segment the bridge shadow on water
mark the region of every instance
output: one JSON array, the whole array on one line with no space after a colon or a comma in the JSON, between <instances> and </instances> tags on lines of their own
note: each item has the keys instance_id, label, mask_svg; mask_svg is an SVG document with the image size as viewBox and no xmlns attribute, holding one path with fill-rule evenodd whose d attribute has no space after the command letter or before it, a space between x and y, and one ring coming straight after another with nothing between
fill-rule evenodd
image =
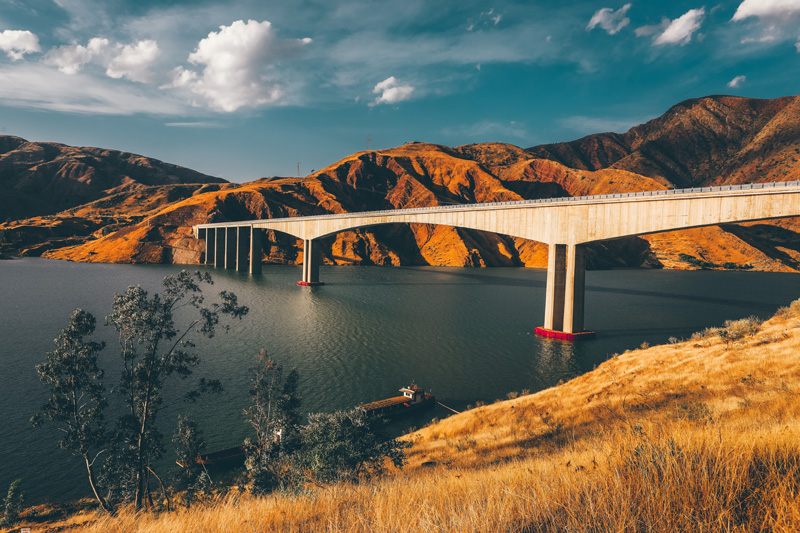
<instances>
[{"instance_id":1,"label":"bridge shadow on water","mask_svg":"<svg viewBox=\"0 0 800 533\"><path fill-rule=\"evenodd\" d=\"M598 287L587 284L586 288L586 292L615 294L648 298L663 298L681 301L741 307L753 307L762 308L765 310L774 310L772 307L756 300L750 300L715 297L710 297L706 295L702 295L678 294L659 291L630 289L620 288Z\"/></svg>"},{"instance_id":2,"label":"bridge shadow on water","mask_svg":"<svg viewBox=\"0 0 800 533\"><path fill-rule=\"evenodd\" d=\"M440 270L435 267L401 267L372 267L376 269L390 268L394 271L423 272L432 276L430 280L420 281L419 277L407 281L389 280L371 280L363 279L337 283L334 275L331 282L326 281L326 285L392 286L476 285L477 284L512 287L522 287L546 289L546 279L526 279L512 276L498 275L498 271L491 268L485 269L468 269L470 268ZM590 284L587 279L586 293L613 294L645 298L661 298L679 301L739 307L754 308L765 311L774 311L773 307L757 300L678 293L664 291L617 287L607 287ZM546 277L546 272L542 269L528 270L541 278ZM625 269L620 269L615 272L624 272ZM605 270L592 272L610 272Z\"/></svg>"}]
</instances>

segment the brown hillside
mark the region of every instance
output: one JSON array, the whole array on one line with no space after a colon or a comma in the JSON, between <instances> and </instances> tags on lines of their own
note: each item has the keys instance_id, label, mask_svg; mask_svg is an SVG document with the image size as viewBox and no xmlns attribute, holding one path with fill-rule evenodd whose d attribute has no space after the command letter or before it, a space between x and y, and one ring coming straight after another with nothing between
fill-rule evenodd
<instances>
[{"instance_id":1,"label":"brown hillside","mask_svg":"<svg viewBox=\"0 0 800 533\"><path fill-rule=\"evenodd\" d=\"M223 179L213 177L188 169L130 153L95 148L73 147L55 143L43 143L29 142L18 137L0 136L0 221L28 218L34 216L51 214L116 193L149 186L188 183L225 183Z\"/></svg>"},{"instance_id":2,"label":"brown hillside","mask_svg":"<svg viewBox=\"0 0 800 533\"><path fill-rule=\"evenodd\" d=\"M716 96L682 102L662 116L622 134L598 134L571 142L524 149L504 143L485 143L453 147L413 142L397 148L355 153L303 179L264 179L249 184L162 189L139 185L47 218L0 224L0 253L45 254L49 257L87 261L140 261L197 262L200 244L190 237L187 222L250 220L260 218L626 192L690 185L704 185L799 178L800 96L766 100ZM795 219L785 221L699 229L592 244L588 256L591 267L630 266L697 268L701 265L766 270L794 270L800 266L800 227ZM323 243L324 262L344 264L479 266L546 266L546 246L511 237L441 226L379 226L340 234ZM266 261L292 263L301 260L296 241L286 235L268 235ZM4 137L0 146L4 153L19 152L26 144L23 139Z\"/></svg>"},{"instance_id":3,"label":"brown hillside","mask_svg":"<svg viewBox=\"0 0 800 533\"><path fill-rule=\"evenodd\" d=\"M67 247L47 253L47 257L85 261L112 262L145 262L154 261L197 262L201 245L190 236L189 225L206 221L217 222L277 217L467 203L505 201L554 196L597 194L611 191L615 180L633 190L661 187L658 183L623 171L578 172L554 162L534 159L517 149L516 154L526 159L506 168L495 165L492 172L484 165L463 155L467 150L420 143L413 143L393 149L354 154L306 178L261 180L235 188L200 194L169 206L138 224L79 246ZM323 259L328 263L393 265L422 264L457 266L543 266L546 262L546 248L541 244L505 236L441 226L413 225L381 227L340 234L323 242ZM296 241L284 235L269 234L265 249L268 262L291 263L300 260ZM590 256L590 262L597 266L629 265L630 252L620 253L621 247L598 245ZM640 264L646 255L646 245L635 246L635 264Z\"/></svg>"}]
</instances>

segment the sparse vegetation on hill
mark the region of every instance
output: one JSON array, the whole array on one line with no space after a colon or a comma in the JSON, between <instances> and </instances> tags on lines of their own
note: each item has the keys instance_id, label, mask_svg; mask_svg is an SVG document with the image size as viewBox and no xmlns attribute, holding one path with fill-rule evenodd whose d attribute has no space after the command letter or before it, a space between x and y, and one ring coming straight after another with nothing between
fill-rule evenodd
<instances>
[{"instance_id":1,"label":"sparse vegetation on hill","mask_svg":"<svg viewBox=\"0 0 800 533\"><path fill-rule=\"evenodd\" d=\"M684 340L615 355L593 371L561 385L533 394L509 394L510 399L479 407L432 424L405 437L412 445L407 454L408 467L367 483L339 483L261 497L233 490L208 503L171 513L145 515L122 509L117 518L88 513L66 520L62 525L81 523L78 529L91 532L276 531L464 531L475 532L602 531L681 532L685 531L792 532L800 527L800 300L764 322L754 318L732 321ZM35 517L23 512L23 523L30 523Z\"/></svg>"}]
</instances>

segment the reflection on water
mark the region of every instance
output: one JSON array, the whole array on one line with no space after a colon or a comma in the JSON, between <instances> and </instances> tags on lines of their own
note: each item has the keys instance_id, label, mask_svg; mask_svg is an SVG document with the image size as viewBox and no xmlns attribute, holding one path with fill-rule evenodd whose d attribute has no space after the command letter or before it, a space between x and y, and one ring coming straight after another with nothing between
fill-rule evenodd
<instances>
[{"instance_id":1,"label":"reflection on water","mask_svg":"<svg viewBox=\"0 0 800 533\"><path fill-rule=\"evenodd\" d=\"M531 372L540 376L535 385L531 386L532 390L540 390L550 386L565 378L580 374L580 366L578 362L574 343L552 339L542 339L533 355L531 365Z\"/></svg>"},{"instance_id":2,"label":"reflection on water","mask_svg":"<svg viewBox=\"0 0 800 533\"><path fill-rule=\"evenodd\" d=\"M532 331L543 323L545 271L528 269L321 267L322 287L297 287L301 267L265 266L262 276L210 269L216 282L206 295L228 289L252 310L243 321L233 323L230 333L200 344L201 361L195 375L221 379L226 391L215 399L179 410L200 421L210 450L237 445L248 433L241 414L248 401L249 373L261 348L287 368L298 368L305 412L336 410L395 395L398 389L414 380L457 411L477 401L491 402L511 391L541 390L593 368L611 354L639 346L642 342L661 343L671 336L682 337L728 319L754 314L767 316L800 295L800 276L743 272L687 272L620 270L587 273L586 324L598 333L598 339L576 344L537 338ZM0 262L0 340L0 403L5 407L3 430L0 440L0 488L23 476L30 503L46 498L68 498L87 495L80 465L56 449L54 431L32 429L27 420L45 396L33 369L53 346L52 341L77 306L94 313L100 325L109 312L114 293L136 284L155 292L164 276L181 270L178 266L91 265L33 259ZM101 356L109 386L118 376L118 355L113 331L99 326L97 338L109 344ZM431 416L448 417L449 411L441 408L395 424L394 432L425 423ZM160 418L168 443L179 409L171 406ZM191 384L177 381L173 396L177 397ZM169 448L162 467L168 468L172 462Z\"/></svg>"}]
</instances>

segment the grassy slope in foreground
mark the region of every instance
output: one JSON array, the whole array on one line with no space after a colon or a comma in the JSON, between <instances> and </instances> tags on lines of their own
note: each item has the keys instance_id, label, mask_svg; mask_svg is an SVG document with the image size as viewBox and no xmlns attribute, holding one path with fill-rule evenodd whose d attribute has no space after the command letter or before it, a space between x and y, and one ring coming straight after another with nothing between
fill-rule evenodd
<instances>
[{"instance_id":1,"label":"grassy slope in foreground","mask_svg":"<svg viewBox=\"0 0 800 533\"><path fill-rule=\"evenodd\" d=\"M136 515L124 511L117 519L90 514L68 520L82 530L96 532L271 531L463 531L468 532L521 531L800 531L800 300L739 340L724 339L752 324L746 319L722 330L703 332L686 341L628 352L613 357L593 371L554 388L473 409L413 433L408 468L376 481L357 485L340 484L297 494L257 498L244 494L222 496L207 505L162 515Z\"/></svg>"}]
</instances>

